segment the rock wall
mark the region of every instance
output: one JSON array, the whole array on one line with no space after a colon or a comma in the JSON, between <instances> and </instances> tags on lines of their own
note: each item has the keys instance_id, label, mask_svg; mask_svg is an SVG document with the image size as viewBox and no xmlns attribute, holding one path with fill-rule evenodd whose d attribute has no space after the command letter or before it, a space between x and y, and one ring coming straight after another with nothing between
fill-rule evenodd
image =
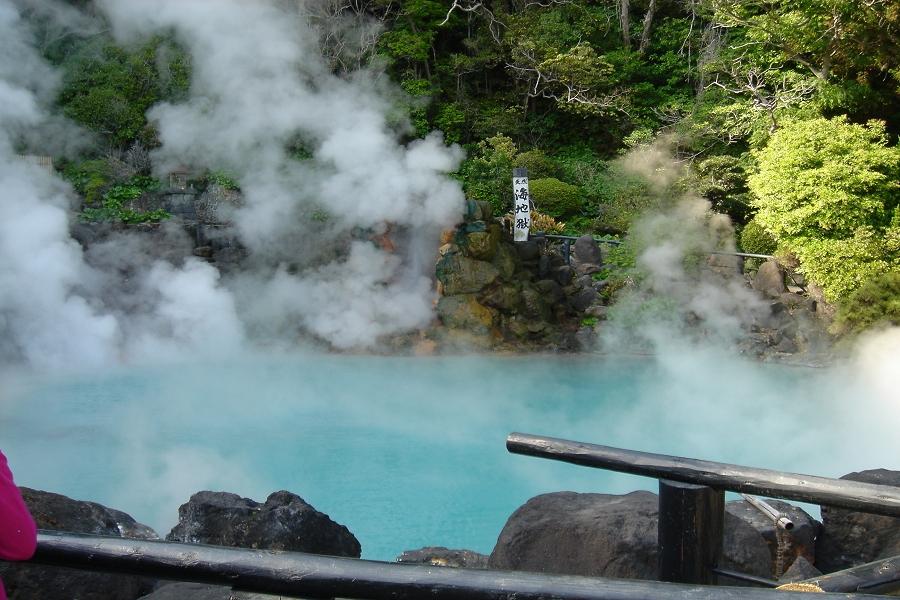
<instances>
[{"instance_id":1,"label":"rock wall","mask_svg":"<svg viewBox=\"0 0 900 600\"><path fill-rule=\"evenodd\" d=\"M509 228L493 218L489 203L470 201L464 222L446 236L436 268L439 292L437 315L444 328L436 336L444 348L570 351L583 349L576 335L582 318L594 307L604 304L600 292L602 284L590 276L602 269L602 251L589 235L576 242L571 264L567 264L560 252L540 238L533 238L527 242L513 243Z\"/></svg>"}]
</instances>

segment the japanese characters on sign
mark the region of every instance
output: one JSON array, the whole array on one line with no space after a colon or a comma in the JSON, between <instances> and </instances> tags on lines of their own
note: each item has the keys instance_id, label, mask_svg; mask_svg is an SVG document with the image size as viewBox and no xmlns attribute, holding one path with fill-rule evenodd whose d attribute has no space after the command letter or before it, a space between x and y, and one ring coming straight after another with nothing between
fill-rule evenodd
<instances>
[{"instance_id":1,"label":"japanese characters on sign","mask_svg":"<svg viewBox=\"0 0 900 600\"><path fill-rule=\"evenodd\" d=\"M513 169L513 196L514 208L513 212L514 222L514 241L519 242L528 240L529 228L531 224L530 215L530 202L529 185L527 173L527 169L521 168Z\"/></svg>"}]
</instances>

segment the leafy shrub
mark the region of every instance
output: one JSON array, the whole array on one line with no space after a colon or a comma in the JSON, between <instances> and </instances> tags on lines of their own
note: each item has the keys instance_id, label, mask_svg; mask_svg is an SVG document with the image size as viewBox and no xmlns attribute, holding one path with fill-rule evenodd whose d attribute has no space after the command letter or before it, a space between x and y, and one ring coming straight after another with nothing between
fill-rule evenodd
<instances>
[{"instance_id":1,"label":"leafy shrub","mask_svg":"<svg viewBox=\"0 0 900 600\"><path fill-rule=\"evenodd\" d=\"M755 254L774 254L777 248L777 243L774 237L766 231L762 225L753 218L742 229L740 235L740 246L744 252Z\"/></svg>"},{"instance_id":2,"label":"leafy shrub","mask_svg":"<svg viewBox=\"0 0 900 600\"><path fill-rule=\"evenodd\" d=\"M860 288L851 294L839 308L833 327L836 333L849 334L855 334L875 326L890 325L896 326L900 325L900 271L893 271L876 277L863 284Z\"/></svg>"},{"instance_id":3,"label":"leafy shrub","mask_svg":"<svg viewBox=\"0 0 900 600\"><path fill-rule=\"evenodd\" d=\"M82 218L91 221L119 221L130 224L152 222L158 222L170 217L169 213L162 209L147 211L135 210L129 206L133 201L139 199L145 194L158 191L161 186L159 181L151 177L143 176L134 176L124 183L112 186L104 193L99 207L90 206L85 208L82 213Z\"/></svg>"},{"instance_id":4,"label":"leafy shrub","mask_svg":"<svg viewBox=\"0 0 900 600\"><path fill-rule=\"evenodd\" d=\"M475 153L462 164L460 171L466 195L471 199L489 202L492 206L495 214L504 214L512 208L512 171L517 151L516 145L508 136L497 135L478 143Z\"/></svg>"},{"instance_id":5,"label":"leafy shrub","mask_svg":"<svg viewBox=\"0 0 900 600\"><path fill-rule=\"evenodd\" d=\"M759 172L749 178L749 183L758 212L755 219L776 238L779 246L793 252L801 262L801 271L823 287L827 301L840 303L865 282L882 273L900 268L900 149L887 146L887 134L883 123L853 124L844 117L787 122L773 134L765 148L758 153Z\"/></svg>"},{"instance_id":6,"label":"leafy shrub","mask_svg":"<svg viewBox=\"0 0 900 600\"><path fill-rule=\"evenodd\" d=\"M554 178L543 178L530 180L530 193L535 206L545 213L555 218L561 218L578 213L582 207L581 199L582 197L581 190L576 186L566 183Z\"/></svg>"},{"instance_id":7,"label":"leafy shrub","mask_svg":"<svg viewBox=\"0 0 900 600\"><path fill-rule=\"evenodd\" d=\"M528 174L531 179L535 179L551 177L560 177L561 173L560 166L543 151L539 149L534 149L518 154L515 159L516 166L528 169Z\"/></svg>"},{"instance_id":8,"label":"leafy shrub","mask_svg":"<svg viewBox=\"0 0 900 600\"><path fill-rule=\"evenodd\" d=\"M750 213L750 200L747 184L747 174L741 160L732 156L722 155L708 158L695 165L698 189L705 198L709 200L714 210L727 215L736 223L745 223Z\"/></svg>"}]
</instances>

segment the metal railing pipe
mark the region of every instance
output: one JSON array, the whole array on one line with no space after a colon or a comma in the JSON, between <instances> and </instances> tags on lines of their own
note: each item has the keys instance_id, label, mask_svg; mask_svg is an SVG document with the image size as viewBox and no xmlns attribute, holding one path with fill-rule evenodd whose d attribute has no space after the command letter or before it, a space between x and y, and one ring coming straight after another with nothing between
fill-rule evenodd
<instances>
[{"instance_id":1,"label":"metal railing pipe","mask_svg":"<svg viewBox=\"0 0 900 600\"><path fill-rule=\"evenodd\" d=\"M365 600L408 600L426 598L433 600L534 600L552 598L558 600L740 600L802 600L809 598L800 593L748 588L737 588L504 571L479 570L389 563L279 551L246 549L71 534L42 531L38 537L38 548L32 563L229 586L235 589L295 597L316 598L344 597ZM842 594L823 597L852 599L878 598L874 596Z\"/></svg>"},{"instance_id":2,"label":"metal railing pipe","mask_svg":"<svg viewBox=\"0 0 900 600\"><path fill-rule=\"evenodd\" d=\"M507 439L507 448L510 452L609 470L712 487L724 490L840 507L870 513L896 517L900 516L900 488L853 481L789 473L779 471L623 449L548 437L512 432Z\"/></svg>"}]
</instances>

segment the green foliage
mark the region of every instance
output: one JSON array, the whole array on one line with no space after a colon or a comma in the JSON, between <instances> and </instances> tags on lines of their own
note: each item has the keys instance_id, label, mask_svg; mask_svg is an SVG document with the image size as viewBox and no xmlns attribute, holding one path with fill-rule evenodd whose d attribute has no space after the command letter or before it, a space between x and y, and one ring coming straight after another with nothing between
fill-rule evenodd
<instances>
[{"instance_id":1,"label":"green foliage","mask_svg":"<svg viewBox=\"0 0 900 600\"><path fill-rule=\"evenodd\" d=\"M63 172L63 176L70 182L77 193L82 196L87 204L94 204L100 201L103 194L112 184L112 177L108 162L101 159L95 159L67 165Z\"/></svg>"},{"instance_id":2,"label":"green foliage","mask_svg":"<svg viewBox=\"0 0 900 600\"><path fill-rule=\"evenodd\" d=\"M530 194L535 207L539 210L555 218L563 218L578 213L582 207L581 201L582 197L580 189L576 186L566 183L554 178L543 178L530 180Z\"/></svg>"},{"instance_id":3,"label":"green foliage","mask_svg":"<svg viewBox=\"0 0 900 600\"><path fill-rule=\"evenodd\" d=\"M709 157L695 165L698 191L710 202L713 210L728 215L736 224L745 223L750 213L750 199L744 162L739 158L727 155Z\"/></svg>"},{"instance_id":4,"label":"green foliage","mask_svg":"<svg viewBox=\"0 0 900 600\"><path fill-rule=\"evenodd\" d=\"M771 255L775 253L777 249L777 242L773 236L767 232L763 226L755 219L751 219L742 229L740 235L740 246L743 252L754 254L764 254Z\"/></svg>"},{"instance_id":5,"label":"green foliage","mask_svg":"<svg viewBox=\"0 0 900 600\"><path fill-rule=\"evenodd\" d=\"M127 51L102 36L82 42L62 63L64 75L58 102L67 116L106 138L114 145L123 146L137 139L151 146L155 143L155 133L148 124L145 115L150 106L161 100L181 97L187 90L190 74L190 64L187 55L172 42L163 38L155 38L140 48Z\"/></svg>"},{"instance_id":6,"label":"green foliage","mask_svg":"<svg viewBox=\"0 0 900 600\"><path fill-rule=\"evenodd\" d=\"M129 205L146 194L158 191L161 186L160 182L153 178L145 176L133 176L124 183L112 186L103 194L99 207L88 206L82 210L82 219L90 221L118 221L130 224L153 222L158 222L170 217L169 213L162 209L147 211L135 210Z\"/></svg>"},{"instance_id":7,"label":"green foliage","mask_svg":"<svg viewBox=\"0 0 900 600\"><path fill-rule=\"evenodd\" d=\"M223 170L215 170L213 171L209 171L206 176L206 180L208 184L215 184L227 189L234 190L238 190L240 187L235 176L233 174Z\"/></svg>"},{"instance_id":8,"label":"green foliage","mask_svg":"<svg viewBox=\"0 0 900 600\"><path fill-rule=\"evenodd\" d=\"M599 322L598 317L594 316L588 316L581 319L580 324L583 327L587 327L592 328L596 326Z\"/></svg>"},{"instance_id":9,"label":"green foliage","mask_svg":"<svg viewBox=\"0 0 900 600\"><path fill-rule=\"evenodd\" d=\"M457 103L449 103L441 105L434 119L434 126L444 133L445 142L449 144L459 143L463 140L464 127L466 123L466 115L461 106Z\"/></svg>"},{"instance_id":10,"label":"green foliage","mask_svg":"<svg viewBox=\"0 0 900 600\"><path fill-rule=\"evenodd\" d=\"M900 271L894 271L881 274L872 279L867 281L857 290L851 294L839 308L833 326L834 332L842 334L857 334L867 329L880 326L900 326Z\"/></svg>"},{"instance_id":11,"label":"green foliage","mask_svg":"<svg viewBox=\"0 0 900 600\"><path fill-rule=\"evenodd\" d=\"M517 151L515 143L507 136L497 135L479 143L474 156L470 156L462 165L460 171L467 197L476 200L489 202L492 206L495 214L504 214L512 208L512 172Z\"/></svg>"},{"instance_id":12,"label":"green foliage","mask_svg":"<svg viewBox=\"0 0 900 600\"><path fill-rule=\"evenodd\" d=\"M888 146L884 125L876 122L863 125L849 123L845 118L823 119L788 122L773 135L766 147L758 153L759 172L749 178L750 187L755 196L758 222L775 237L779 245L793 252L800 260L802 270L823 287L828 300L834 302L845 298L865 281L900 264L900 193L900 149Z\"/></svg>"},{"instance_id":13,"label":"green foliage","mask_svg":"<svg viewBox=\"0 0 900 600\"><path fill-rule=\"evenodd\" d=\"M536 179L550 177L560 177L561 173L560 166L541 149L533 149L518 154L515 160L517 167L527 168L530 179Z\"/></svg>"}]
</instances>

